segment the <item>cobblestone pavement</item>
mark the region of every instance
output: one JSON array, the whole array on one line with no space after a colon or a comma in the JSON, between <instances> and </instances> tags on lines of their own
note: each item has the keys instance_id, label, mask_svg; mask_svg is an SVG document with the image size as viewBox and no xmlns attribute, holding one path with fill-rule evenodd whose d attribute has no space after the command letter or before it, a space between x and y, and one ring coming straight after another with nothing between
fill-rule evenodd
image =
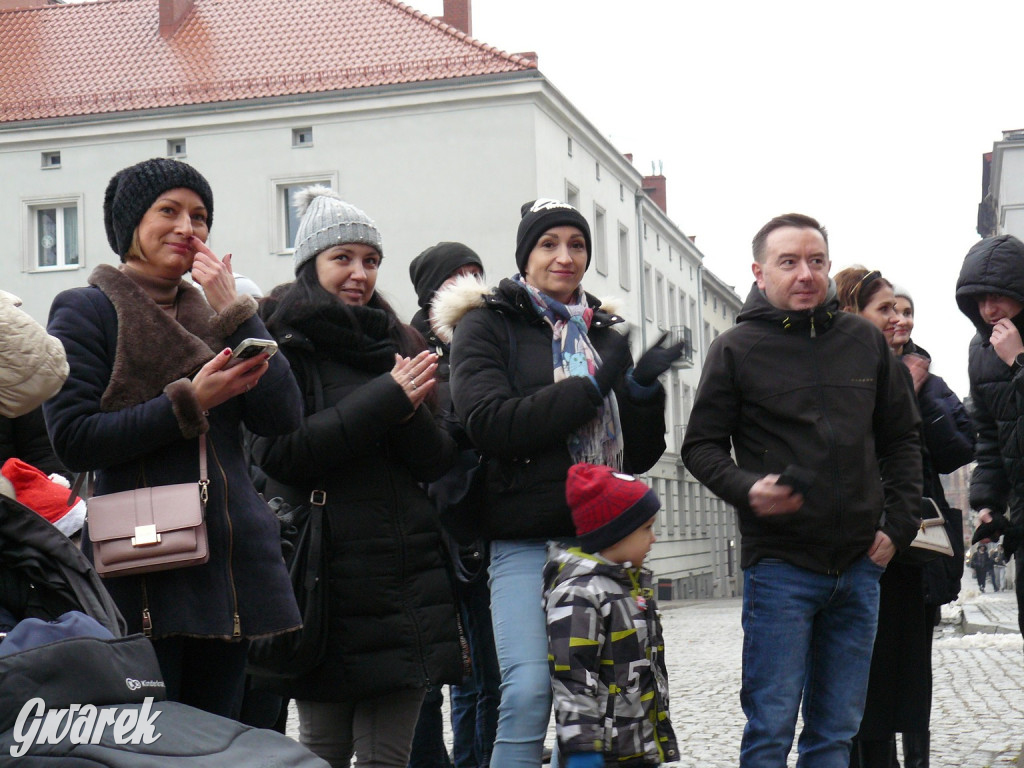
<instances>
[{"instance_id":1,"label":"cobblestone pavement","mask_svg":"<svg viewBox=\"0 0 1024 768\"><path fill-rule=\"evenodd\" d=\"M955 606L944 612L944 622L937 631L933 648L932 764L933 768L1016 766L1024 738L1024 645L1018 633L987 633L963 634L958 624L960 608ZM741 645L739 599L697 603L665 610L663 618L672 691L672 717L683 755L679 765L706 768L735 767L744 720L739 703ZM1016 627L1016 607L1012 592L976 595L976 590L961 597L964 604L980 604ZM795 747L788 764L796 765Z\"/></svg>"},{"instance_id":2,"label":"cobblestone pavement","mask_svg":"<svg viewBox=\"0 0 1024 768\"><path fill-rule=\"evenodd\" d=\"M966 578L959 603L943 608L943 623L937 628L933 649L932 768L1016 768L1024 740L1024 645L1016 627L1016 602L1012 592L978 594L977 586ZM681 748L680 766L690 768L732 768L737 765L740 739L744 722L739 700L742 635L740 624L741 604L739 598L662 605L672 700L672 719ZM289 734L297 737L294 707L289 723ZM450 742L446 696L446 739ZM554 727L549 729L548 744L554 743ZM795 746L788 765L796 765Z\"/></svg>"}]
</instances>

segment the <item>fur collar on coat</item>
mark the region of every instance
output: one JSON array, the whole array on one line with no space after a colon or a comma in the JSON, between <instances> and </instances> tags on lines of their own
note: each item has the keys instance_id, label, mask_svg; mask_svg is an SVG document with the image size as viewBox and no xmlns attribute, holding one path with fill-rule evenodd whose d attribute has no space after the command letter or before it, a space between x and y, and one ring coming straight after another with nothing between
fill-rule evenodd
<instances>
[{"instance_id":1,"label":"fur collar on coat","mask_svg":"<svg viewBox=\"0 0 1024 768\"><path fill-rule=\"evenodd\" d=\"M256 312L256 301L249 295L240 296L221 314L215 313L199 290L182 279L177 301L177 320L163 310L128 276L113 266L104 264L96 267L87 281L101 290L111 302L117 315L118 327L115 358L109 383L101 399L101 411L112 412L145 402L159 395L170 382L191 376L222 348L223 340Z\"/></svg>"},{"instance_id":2,"label":"fur collar on coat","mask_svg":"<svg viewBox=\"0 0 1024 768\"><path fill-rule=\"evenodd\" d=\"M455 328L464 315L471 310L484 306L490 297L496 296L496 289L490 287L474 276L466 275L458 278L436 294L431 304L438 337L446 344L451 343ZM596 300L599 304L598 310L616 316L617 307L614 301L598 300L586 293L587 299L593 304Z\"/></svg>"}]
</instances>

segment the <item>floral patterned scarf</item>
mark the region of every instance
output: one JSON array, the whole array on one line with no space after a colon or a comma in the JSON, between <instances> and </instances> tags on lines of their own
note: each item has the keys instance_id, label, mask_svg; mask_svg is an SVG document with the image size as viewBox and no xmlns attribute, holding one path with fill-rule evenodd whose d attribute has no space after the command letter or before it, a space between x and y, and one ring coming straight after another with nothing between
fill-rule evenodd
<instances>
[{"instance_id":1,"label":"floral patterned scarf","mask_svg":"<svg viewBox=\"0 0 1024 768\"><path fill-rule=\"evenodd\" d=\"M526 283L519 274L512 278L525 288L537 313L552 329L552 357L554 381L558 382L570 376L587 376L593 374L602 362L588 335L594 310L587 305L582 287L577 288L570 304L563 304ZM612 390L606 397L595 418L575 431L568 439L568 447L574 463L586 463L606 465L618 470L622 469L623 445L620 417L615 394Z\"/></svg>"}]
</instances>

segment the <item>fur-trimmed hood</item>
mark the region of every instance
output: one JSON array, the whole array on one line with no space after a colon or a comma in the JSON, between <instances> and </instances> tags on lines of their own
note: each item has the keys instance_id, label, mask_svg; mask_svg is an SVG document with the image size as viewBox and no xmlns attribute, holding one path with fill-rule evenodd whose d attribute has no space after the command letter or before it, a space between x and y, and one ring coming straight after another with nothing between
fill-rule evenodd
<instances>
[{"instance_id":1,"label":"fur-trimmed hood","mask_svg":"<svg viewBox=\"0 0 1024 768\"><path fill-rule=\"evenodd\" d=\"M101 410L111 412L142 403L160 394L170 382L191 376L220 350L226 337L256 312L256 301L250 296L242 295L220 315L214 312L199 290L184 280L180 283L176 319L161 309L130 277L111 265L101 264L94 269L87 282L101 290L114 306L118 322L116 354L110 381L101 399ZM131 329L131 333L121 333L119 329Z\"/></svg>"},{"instance_id":2,"label":"fur-trimmed hood","mask_svg":"<svg viewBox=\"0 0 1024 768\"><path fill-rule=\"evenodd\" d=\"M490 304L510 304L510 296L521 292L525 297L526 291L511 279L505 279L495 288L489 287L477 277L470 275L465 275L458 278L449 285L436 293L431 305L434 327L439 338L446 344L451 343L455 328L465 314L474 309ZM608 316L605 325L624 321L618 314L618 302L614 300L601 300L585 292L588 303L597 310Z\"/></svg>"}]
</instances>

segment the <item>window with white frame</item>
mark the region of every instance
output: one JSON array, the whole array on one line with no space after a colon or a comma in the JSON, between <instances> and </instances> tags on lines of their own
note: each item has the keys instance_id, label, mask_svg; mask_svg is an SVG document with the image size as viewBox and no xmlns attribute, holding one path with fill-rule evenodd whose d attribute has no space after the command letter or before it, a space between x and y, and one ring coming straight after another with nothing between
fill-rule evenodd
<instances>
[{"instance_id":1,"label":"window with white frame","mask_svg":"<svg viewBox=\"0 0 1024 768\"><path fill-rule=\"evenodd\" d=\"M81 208L81 196L70 196L59 198L24 200L26 207L25 241L26 267L28 271L42 271L79 268L82 263L80 245L82 241Z\"/></svg>"},{"instance_id":2,"label":"window with white frame","mask_svg":"<svg viewBox=\"0 0 1024 768\"><path fill-rule=\"evenodd\" d=\"M619 223L618 232L619 285L625 290L629 290L631 285L630 278L629 230L624 226Z\"/></svg>"},{"instance_id":3,"label":"window with white frame","mask_svg":"<svg viewBox=\"0 0 1024 768\"><path fill-rule=\"evenodd\" d=\"M594 210L594 225L592 234L593 238L593 255L595 267L598 273L606 276L608 273L608 268L606 234L606 217L604 209L595 205Z\"/></svg>"},{"instance_id":4,"label":"window with white frame","mask_svg":"<svg viewBox=\"0 0 1024 768\"><path fill-rule=\"evenodd\" d=\"M656 319L659 329L664 330L668 329L667 315L665 301L665 281L662 273L656 273L655 278L655 292L656 314Z\"/></svg>"},{"instance_id":5,"label":"window with white frame","mask_svg":"<svg viewBox=\"0 0 1024 768\"><path fill-rule=\"evenodd\" d=\"M295 209L295 196L300 190L313 185L319 185L334 189L338 187L337 173L326 173L322 175L307 175L275 178L271 180L271 233L271 252L286 255L293 253L296 232L300 219Z\"/></svg>"},{"instance_id":6,"label":"window with white frame","mask_svg":"<svg viewBox=\"0 0 1024 768\"><path fill-rule=\"evenodd\" d=\"M579 189L570 182L566 181L565 186L565 202L578 210L580 207L580 198Z\"/></svg>"},{"instance_id":7,"label":"window with white frame","mask_svg":"<svg viewBox=\"0 0 1024 768\"><path fill-rule=\"evenodd\" d=\"M643 276L644 282L643 287L647 297L645 304L645 315L647 320L654 321L654 289L651 266L645 262L643 270L644 274Z\"/></svg>"}]
</instances>

